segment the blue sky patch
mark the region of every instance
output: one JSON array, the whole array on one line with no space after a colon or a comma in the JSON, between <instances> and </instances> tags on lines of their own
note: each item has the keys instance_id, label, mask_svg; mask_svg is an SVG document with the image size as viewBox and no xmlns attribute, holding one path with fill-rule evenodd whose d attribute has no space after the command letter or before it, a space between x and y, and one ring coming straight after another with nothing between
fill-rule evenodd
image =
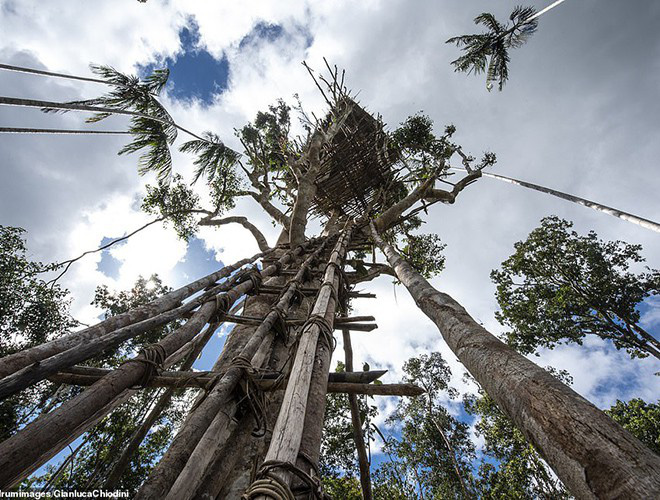
<instances>
[{"instance_id":1,"label":"blue sky patch","mask_svg":"<svg viewBox=\"0 0 660 500\"><path fill-rule=\"evenodd\" d=\"M121 262L113 257L110 253L110 249L107 250L103 250L101 254L101 259L97 266L97 270L104 274L106 276L113 279L119 279L119 269L121 265ZM111 242L115 238L104 237L101 242L101 246L105 245Z\"/></svg>"},{"instance_id":2,"label":"blue sky patch","mask_svg":"<svg viewBox=\"0 0 660 500\"><path fill-rule=\"evenodd\" d=\"M224 263L216 261L214 252L206 249L202 240L198 238L193 238L189 240L186 254L183 260L179 261L173 269L173 274L177 276L182 276L183 281L187 283L207 275L224 267Z\"/></svg>"},{"instance_id":3,"label":"blue sky patch","mask_svg":"<svg viewBox=\"0 0 660 500\"><path fill-rule=\"evenodd\" d=\"M213 96L227 89L229 68L228 60L224 57L220 60L216 59L208 52L199 46L200 37L197 25L192 19L188 26L180 30L179 35L182 50L173 58L167 58L162 63L149 65L139 68L140 76L144 76L159 68L166 66L171 71L168 83L168 91L174 98L182 100L198 99L207 105L213 103Z\"/></svg>"}]
</instances>

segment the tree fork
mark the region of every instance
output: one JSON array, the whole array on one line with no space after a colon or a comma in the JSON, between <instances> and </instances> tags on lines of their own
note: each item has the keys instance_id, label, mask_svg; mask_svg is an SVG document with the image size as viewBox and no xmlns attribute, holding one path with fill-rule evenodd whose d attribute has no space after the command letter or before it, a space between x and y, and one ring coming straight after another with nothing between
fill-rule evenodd
<instances>
[{"instance_id":1,"label":"tree fork","mask_svg":"<svg viewBox=\"0 0 660 500\"><path fill-rule=\"evenodd\" d=\"M372 223L371 233L374 240L381 249L400 280L407 288L418 306L437 326L446 342L462 363L548 462L561 480L576 497L588 499L641 498L656 498L660 496L660 458L597 408L547 372L499 340L480 325L450 296L435 289L400 256L391 245L385 243Z\"/></svg>"}]
</instances>

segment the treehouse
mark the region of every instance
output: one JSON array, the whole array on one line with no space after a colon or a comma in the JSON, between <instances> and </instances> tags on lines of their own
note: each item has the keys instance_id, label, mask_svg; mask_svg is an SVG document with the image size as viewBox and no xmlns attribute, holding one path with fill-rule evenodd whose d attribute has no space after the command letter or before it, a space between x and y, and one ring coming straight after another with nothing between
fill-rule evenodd
<instances>
[{"instance_id":1,"label":"treehouse","mask_svg":"<svg viewBox=\"0 0 660 500\"><path fill-rule=\"evenodd\" d=\"M380 118L374 117L352 99L345 97L338 101L328 116L327 122L333 118L343 120L343 125L327 145L322 158L321 170L316 180L317 190L312 209L314 214L330 217L334 213L355 217L361 216L370 204L376 212L382 210L381 199L377 199L378 192L391 183L395 176L392 166L398 158L397 154L390 146Z\"/></svg>"}]
</instances>

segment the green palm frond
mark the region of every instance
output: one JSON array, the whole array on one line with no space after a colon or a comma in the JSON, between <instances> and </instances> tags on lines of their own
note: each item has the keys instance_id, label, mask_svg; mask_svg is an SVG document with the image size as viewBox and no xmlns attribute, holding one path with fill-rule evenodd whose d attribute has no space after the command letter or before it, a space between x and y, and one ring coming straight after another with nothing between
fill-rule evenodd
<instances>
[{"instance_id":1,"label":"green palm frond","mask_svg":"<svg viewBox=\"0 0 660 500\"><path fill-rule=\"evenodd\" d=\"M510 61L508 50L522 46L536 30L538 26L537 19L527 20L534 15L535 11L533 7L516 6L509 17L510 24L505 25L496 20L491 13L482 13L474 19L475 24L480 24L487 28L488 32L479 34L458 36L448 39L446 43L454 44L465 53L451 62L455 71L476 74L486 72L486 88L490 91L497 80L500 92L508 78L508 65Z\"/></svg>"},{"instance_id":2,"label":"green palm frond","mask_svg":"<svg viewBox=\"0 0 660 500\"><path fill-rule=\"evenodd\" d=\"M171 134L168 134L167 127L161 123L150 119L138 117L134 117L129 131L134 135L133 141L123 147L117 154L122 154L133 153L145 149L147 150L139 157L139 172L142 176L148 172L156 172L159 182L166 182L171 175L172 167L172 160L169 145L172 143Z\"/></svg>"},{"instance_id":3,"label":"green palm frond","mask_svg":"<svg viewBox=\"0 0 660 500\"><path fill-rule=\"evenodd\" d=\"M217 135L210 132L205 132L203 136L205 140L194 140L184 143L179 149L181 152L197 154L197 159L193 162L197 167L194 177L193 184L202 176L205 176L210 184L218 178L225 177L238 160L239 154L228 147L221 141Z\"/></svg>"},{"instance_id":4,"label":"green palm frond","mask_svg":"<svg viewBox=\"0 0 660 500\"><path fill-rule=\"evenodd\" d=\"M481 24L490 30L491 34L499 34L505 31L506 26L498 22L492 14L488 13L483 13L473 19L475 24Z\"/></svg>"},{"instance_id":5,"label":"green palm frond","mask_svg":"<svg viewBox=\"0 0 660 500\"><path fill-rule=\"evenodd\" d=\"M142 81L136 75L126 75L109 66L91 64L90 67L91 71L105 81L112 88L109 92L97 98L70 102L70 104L93 106L99 106L121 110L130 110L149 115L165 121L172 121L171 117L156 99L162 89L165 85L169 76L169 69L156 70ZM103 120L111 115L111 113L96 113L86 120L89 124ZM43 112L66 112L66 110L56 110L44 107ZM176 129L167 132L176 135Z\"/></svg>"}]
</instances>

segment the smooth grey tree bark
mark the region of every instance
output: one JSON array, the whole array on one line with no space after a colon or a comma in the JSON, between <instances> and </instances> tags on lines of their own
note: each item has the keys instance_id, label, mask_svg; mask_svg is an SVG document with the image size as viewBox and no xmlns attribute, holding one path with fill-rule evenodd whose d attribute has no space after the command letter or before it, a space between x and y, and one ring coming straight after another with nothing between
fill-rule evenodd
<instances>
[{"instance_id":1,"label":"smooth grey tree bark","mask_svg":"<svg viewBox=\"0 0 660 500\"><path fill-rule=\"evenodd\" d=\"M597 408L547 372L499 340L480 325L450 296L435 289L400 256L393 247L385 242L371 223L371 235L402 283L406 286L419 308L435 323L446 342L462 363L547 461L573 495L583 499L660 498L660 458Z\"/></svg>"}]
</instances>

